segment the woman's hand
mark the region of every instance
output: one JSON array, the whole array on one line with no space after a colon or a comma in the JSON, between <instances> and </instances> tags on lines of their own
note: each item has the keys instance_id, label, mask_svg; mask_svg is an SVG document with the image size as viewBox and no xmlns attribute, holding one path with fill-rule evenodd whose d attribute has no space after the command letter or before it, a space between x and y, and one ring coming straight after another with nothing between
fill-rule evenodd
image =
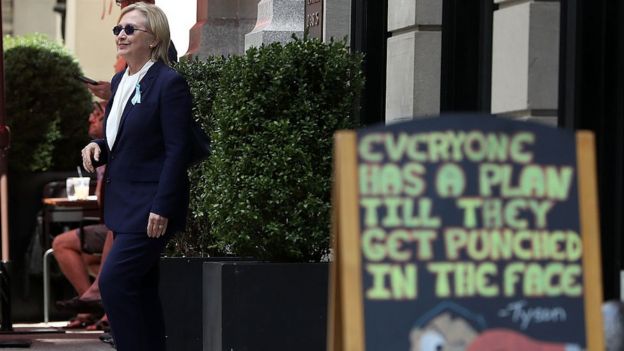
<instances>
[{"instance_id":1,"label":"woman's hand","mask_svg":"<svg viewBox=\"0 0 624 351\"><path fill-rule=\"evenodd\" d=\"M154 213L150 213L148 221L147 230L147 235L152 238L157 238L163 235L167 229L168 219L159 215Z\"/></svg>"},{"instance_id":2,"label":"woman's hand","mask_svg":"<svg viewBox=\"0 0 624 351\"><path fill-rule=\"evenodd\" d=\"M95 172L95 168L93 167L91 159L93 158L95 161L99 161L101 152L101 150L98 144L94 142L90 142L87 146L83 148L81 152L83 163L84 169L91 173Z\"/></svg>"},{"instance_id":3,"label":"woman's hand","mask_svg":"<svg viewBox=\"0 0 624 351\"><path fill-rule=\"evenodd\" d=\"M91 93L96 96L104 100L109 100L112 94L111 91L111 86L110 82L100 81L99 80L98 84L86 84L86 86Z\"/></svg>"}]
</instances>

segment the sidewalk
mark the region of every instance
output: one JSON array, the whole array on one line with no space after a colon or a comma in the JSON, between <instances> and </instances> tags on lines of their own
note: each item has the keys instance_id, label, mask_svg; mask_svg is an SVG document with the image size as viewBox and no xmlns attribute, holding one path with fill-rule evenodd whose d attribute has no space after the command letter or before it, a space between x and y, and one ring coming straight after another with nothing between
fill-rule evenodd
<instances>
[{"instance_id":1,"label":"sidewalk","mask_svg":"<svg viewBox=\"0 0 624 351\"><path fill-rule=\"evenodd\" d=\"M103 332L71 331L64 331L60 327L68 322L51 322L46 325L42 323L36 324L17 324L13 325L15 333L0 333L0 351L8 350L10 351L39 350L78 351L115 351L111 346L100 341L99 337ZM14 347L1 345L6 344L11 341L31 341L31 347Z\"/></svg>"}]
</instances>

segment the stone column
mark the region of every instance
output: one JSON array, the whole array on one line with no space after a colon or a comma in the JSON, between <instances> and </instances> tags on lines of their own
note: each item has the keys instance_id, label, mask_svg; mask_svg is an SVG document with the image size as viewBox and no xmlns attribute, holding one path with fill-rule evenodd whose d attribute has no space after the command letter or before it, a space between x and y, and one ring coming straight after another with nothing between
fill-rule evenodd
<instances>
[{"instance_id":1,"label":"stone column","mask_svg":"<svg viewBox=\"0 0 624 351\"><path fill-rule=\"evenodd\" d=\"M323 17L324 15L323 26L323 41L328 42L332 38L337 41L341 41L346 38L346 44L350 47L351 16L351 0L324 0Z\"/></svg>"},{"instance_id":2,"label":"stone column","mask_svg":"<svg viewBox=\"0 0 624 351\"><path fill-rule=\"evenodd\" d=\"M558 81L559 37L559 21L560 3L551 1L534 1L496 0L500 8L494 12L493 29L492 82L491 107L492 113L501 114L516 119L537 121L552 125L557 125Z\"/></svg>"},{"instance_id":3,"label":"stone column","mask_svg":"<svg viewBox=\"0 0 624 351\"><path fill-rule=\"evenodd\" d=\"M257 9L258 0L197 0L197 21L190 31L189 49L186 55L205 57L213 55L231 55L244 53L244 36L253 28L256 21Z\"/></svg>"},{"instance_id":4,"label":"stone column","mask_svg":"<svg viewBox=\"0 0 624 351\"><path fill-rule=\"evenodd\" d=\"M624 303L621 301L616 301L612 300L603 303L602 308L602 313L604 324L604 332L606 351L615 351L624 350Z\"/></svg>"},{"instance_id":5,"label":"stone column","mask_svg":"<svg viewBox=\"0 0 624 351\"><path fill-rule=\"evenodd\" d=\"M251 47L258 47L264 44L269 44L275 42L280 42L284 43L290 41L293 34L302 37L304 29L304 0L261 0L258 4L257 21L255 26L252 31L245 36L245 50Z\"/></svg>"},{"instance_id":6,"label":"stone column","mask_svg":"<svg viewBox=\"0 0 624 351\"><path fill-rule=\"evenodd\" d=\"M441 43L442 1L436 0L388 0L388 30L392 36L387 40L386 117L386 123L439 113L440 106L441 52Z\"/></svg>"},{"instance_id":7,"label":"stone column","mask_svg":"<svg viewBox=\"0 0 624 351\"><path fill-rule=\"evenodd\" d=\"M3 31L2 35L9 35L13 34L13 9L11 0L2 0L2 20L3 28L2 26Z\"/></svg>"}]
</instances>

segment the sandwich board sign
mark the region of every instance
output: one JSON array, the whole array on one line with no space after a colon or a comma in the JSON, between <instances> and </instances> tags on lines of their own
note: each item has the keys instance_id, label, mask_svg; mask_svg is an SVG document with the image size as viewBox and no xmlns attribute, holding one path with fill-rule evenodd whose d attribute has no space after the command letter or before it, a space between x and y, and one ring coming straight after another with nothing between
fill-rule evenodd
<instances>
[{"instance_id":1,"label":"sandwich board sign","mask_svg":"<svg viewBox=\"0 0 624 351\"><path fill-rule=\"evenodd\" d=\"M589 132L573 132L536 124L488 116L468 115L439 117L335 133L332 225L334 258L330 271L328 351L431 351L454 350L480 351L573 350L603 350L601 304L602 300L593 134Z\"/></svg>"}]
</instances>

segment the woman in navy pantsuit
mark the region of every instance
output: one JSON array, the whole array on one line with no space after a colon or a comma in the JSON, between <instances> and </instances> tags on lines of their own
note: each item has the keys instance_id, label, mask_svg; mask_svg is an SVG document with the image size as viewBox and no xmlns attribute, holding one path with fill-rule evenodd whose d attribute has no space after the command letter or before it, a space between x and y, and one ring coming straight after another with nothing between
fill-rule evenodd
<instances>
[{"instance_id":1,"label":"woman in navy pantsuit","mask_svg":"<svg viewBox=\"0 0 624 351\"><path fill-rule=\"evenodd\" d=\"M158 7L139 2L123 9L118 24L113 29L119 54L127 61L127 68L113 77L111 84L113 98L108 102L105 124L105 139L91 141L82 151L84 168L92 172L99 164L106 164L104 204L104 220L115 236L114 244L104 265L99 280L103 304L110 321L118 351L165 351L164 325L158 292L158 267L159 257L169 236L184 227L188 206L189 188L186 170L190 148L191 96L186 81L168 65L169 28L166 17Z\"/></svg>"}]
</instances>

